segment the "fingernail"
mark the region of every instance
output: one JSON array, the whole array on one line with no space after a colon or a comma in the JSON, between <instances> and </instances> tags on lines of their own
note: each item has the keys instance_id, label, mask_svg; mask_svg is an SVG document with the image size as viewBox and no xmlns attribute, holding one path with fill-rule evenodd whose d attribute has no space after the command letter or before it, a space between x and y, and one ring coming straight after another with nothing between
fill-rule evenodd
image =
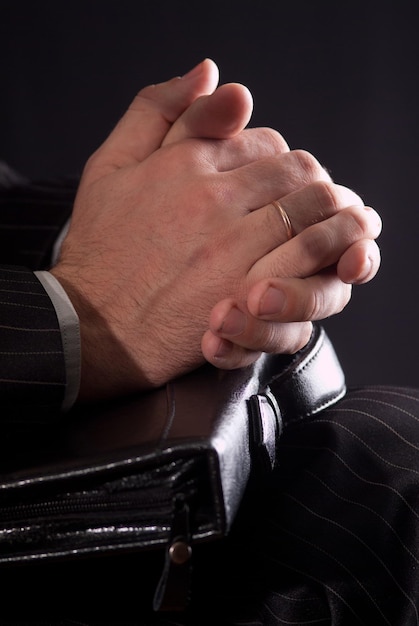
<instances>
[{"instance_id":1,"label":"fingernail","mask_svg":"<svg viewBox=\"0 0 419 626\"><path fill-rule=\"evenodd\" d=\"M367 281L368 277L370 276L373 265L372 259L368 256L361 271L359 274L355 282L359 284L360 282L361 284L366 281Z\"/></svg>"},{"instance_id":2,"label":"fingernail","mask_svg":"<svg viewBox=\"0 0 419 626\"><path fill-rule=\"evenodd\" d=\"M381 217L377 212L376 210L371 207L367 206L363 208L371 214L371 219L375 218L375 225L377 230L376 232L376 236L377 236L381 233L382 227L382 221Z\"/></svg>"},{"instance_id":3,"label":"fingernail","mask_svg":"<svg viewBox=\"0 0 419 626\"><path fill-rule=\"evenodd\" d=\"M277 289L273 287L269 287L261 298L259 306L259 315L264 316L272 315L276 314L280 314L284 308L286 300L284 292Z\"/></svg>"},{"instance_id":4,"label":"fingernail","mask_svg":"<svg viewBox=\"0 0 419 626\"><path fill-rule=\"evenodd\" d=\"M186 80L194 78L198 76L202 71L202 69L203 61L202 61L192 69L184 75L183 74L182 79L186 79Z\"/></svg>"},{"instance_id":5,"label":"fingernail","mask_svg":"<svg viewBox=\"0 0 419 626\"><path fill-rule=\"evenodd\" d=\"M233 307L224 319L220 327L218 332L224 335L232 336L236 336L244 332L246 324L246 317L242 311L235 307Z\"/></svg>"}]
</instances>

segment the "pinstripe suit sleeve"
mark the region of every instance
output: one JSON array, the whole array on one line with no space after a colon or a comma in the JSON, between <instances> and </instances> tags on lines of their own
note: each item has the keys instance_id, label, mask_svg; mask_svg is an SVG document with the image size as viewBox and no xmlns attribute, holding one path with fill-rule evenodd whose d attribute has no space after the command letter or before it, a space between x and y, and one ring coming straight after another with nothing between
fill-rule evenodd
<instances>
[{"instance_id":1,"label":"pinstripe suit sleeve","mask_svg":"<svg viewBox=\"0 0 419 626\"><path fill-rule=\"evenodd\" d=\"M55 310L46 292L32 271L18 266L0 266L0 400L2 408L30 407L59 408L63 400L65 388L65 364L60 329Z\"/></svg>"},{"instance_id":2,"label":"pinstripe suit sleeve","mask_svg":"<svg viewBox=\"0 0 419 626\"><path fill-rule=\"evenodd\" d=\"M65 361L59 323L53 304L41 283L32 271L42 269L47 269L55 240L70 214L76 188L75 183L30 183L12 177L0 179L0 406L3 420L12 412L21 411L21 415L34 413L20 410L25 407L57 410L62 404L65 392L66 378Z\"/></svg>"}]
</instances>

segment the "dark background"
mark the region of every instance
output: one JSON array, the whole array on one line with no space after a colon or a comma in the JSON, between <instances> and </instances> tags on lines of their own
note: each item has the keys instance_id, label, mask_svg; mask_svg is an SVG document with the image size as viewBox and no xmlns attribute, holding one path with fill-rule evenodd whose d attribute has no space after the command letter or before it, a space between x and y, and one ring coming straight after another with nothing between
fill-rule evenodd
<instances>
[{"instance_id":1,"label":"dark background","mask_svg":"<svg viewBox=\"0 0 419 626\"><path fill-rule=\"evenodd\" d=\"M416 355L419 351L417 277L419 259L417 187L418 183L419 25L416 15L418 2L340 2L261 0L220 1L174 0L0 0L0 157L28 176L40 177L79 173L86 158L103 140L140 87L181 74L209 55L220 66L221 82L244 82L254 94L255 110L252 125L271 125L283 133L291 147L309 149L330 170L335 181L353 188L383 215L384 229L380 242L383 257L381 273L370 285L355 288L352 302L342 315L325 323L335 342L350 383L387 383L418 385Z\"/></svg>"}]
</instances>

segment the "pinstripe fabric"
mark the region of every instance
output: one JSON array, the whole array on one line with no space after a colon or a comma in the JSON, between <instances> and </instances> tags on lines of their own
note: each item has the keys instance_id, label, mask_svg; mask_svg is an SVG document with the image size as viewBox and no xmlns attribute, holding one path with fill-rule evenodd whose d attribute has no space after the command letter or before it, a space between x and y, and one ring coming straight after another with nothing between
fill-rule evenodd
<instances>
[{"instance_id":1,"label":"pinstripe fabric","mask_svg":"<svg viewBox=\"0 0 419 626\"><path fill-rule=\"evenodd\" d=\"M269 590L258 610L262 623L279 624L288 622L330 624L419 625L418 533L419 518L419 393L413 390L364 388L352 392L334 408L323 413L314 420L290 426L282 442L283 469L275 486L276 493L266 511L264 539L255 557L264 559L267 575L265 583Z\"/></svg>"},{"instance_id":2,"label":"pinstripe fabric","mask_svg":"<svg viewBox=\"0 0 419 626\"><path fill-rule=\"evenodd\" d=\"M31 271L17 266L1 266L0 271L0 393L2 409L36 405L41 408L46 406L59 407L63 399L65 380L65 371L61 335L55 311L48 296L39 281ZM2 418L8 418L3 413Z\"/></svg>"},{"instance_id":3,"label":"pinstripe fabric","mask_svg":"<svg viewBox=\"0 0 419 626\"><path fill-rule=\"evenodd\" d=\"M243 525L233 554L251 578L245 580L238 567L239 579L230 572L232 580L239 580L234 593L243 593L248 612L242 619L231 619L233 624L312 624L342 626L360 624L371 625L412 626L418 624L419 594L419 392L415 390L365 388L352 391L335 407L322 412L315 419L287 425L281 444L281 466L266 497L252 523Z\"/></svg>"},{"instance_id":4,"label":"pinstripe fabric","mask_svg":"<svg viewBox=\"0 0 419 626\"><path fill-rule=\"evenodd\" d=\"M366 388L352 390L335 406L308 420L286 424L280 447L280 465L269 483L248 494L230 537L224 542L195 550L195 585L191 610L181 615L154 615L147 609L161 566L160 556L132 555L115 560L66 564L60 569L41 568L42 576L29 572L29 581L25 586L21 569L7 579L30 600L30 615L39 617L37 624L139 626L280 626L291 624L303 626L414 626L418 624L419 596L419 391L399 388ZM48 603L43 603L41 589L49 589Z\"/></svg>"},{"instance_id":5,"label":"pinstripe fabric","mask_svg":"<svg viewBox=\"0 0 419 626\"><path fill-rule=\"evenodd\" d=\"M54 308L44 289L31 270L47 269L55 239L70 213L75 191L74 183L28 183L0 162L0 394L3 420L27 406L43 409L60 407L63 399L65 382L65 368L60 331Z\"/></svg>"}]
</instances>

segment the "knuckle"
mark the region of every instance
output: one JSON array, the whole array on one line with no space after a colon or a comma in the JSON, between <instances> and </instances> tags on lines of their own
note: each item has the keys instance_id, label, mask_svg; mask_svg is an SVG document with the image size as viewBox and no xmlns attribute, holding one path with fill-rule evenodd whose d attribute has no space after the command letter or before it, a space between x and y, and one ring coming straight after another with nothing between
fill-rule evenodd
<instances>
[{"instance_id":1,"label":"knuckle","mask_svg":"<svg viewBox=\"0 0 419 626\"><path fill-rule=\"evenodd\" d=\"M289 152L288 146L282 136L275 130L263 127L261 128L250 128L246 129L232 139L227 140L231 146L233 141L235 151L240 150L246 156L255 154L259 157L274 157Z\"/></svg>"},{"instance_id":2,"label":"knuckle","mask_svg":"<svg viewBox=\"0 0 419 626\"><path fill-rule=\"evenodd\" d=\"M325 176L325 172L315 157L307 151L303 150L293 150L291 154L295 161L297 167L302 174L303 180L308 184L317 180L323 180Z\"/></svg>"},{"instance_id":3,"label":"knuckle","mask_svg":"<svg viewBox=\"0 0 419 626\"><path fill-rule=\"evenodd\" d=\"M305 302L304 301L300 317L301 321L313 321L324 317L325 307L325 301L324 294L322 290L310 290L306 296Z\"/></svg>"},{"instance_id":4,"label":"knuckle","mask_svg":"<svg viewBox=\"0 0 419 626\"><path fill-rule=\"evenodd\" d=\"M262 141L271 146L274 153L280 153L289 152L289 148L287 143L279 132L271 128L263 127L258 130Z\"/></svg>"},{"instance_id":5,"label":"knuckle","mask_svg":"<svg viewBox=\"0 0 419 626\"><path fill-rule=\"evenodd\" d=\"M336 213L339 209L339 195L338 190L335 184L327 181L317 181L312 183L312 188L316 203L317 203L322 214L327 215L331 213Z\"/></svg>"},{"instance_id":6,"label":"knuckle","mask_svg":"<svg viewBox=\"0 0 419 626\"><path fill-rule=\"evenodd\" d=\"M314 267L321 265L324 259L328 257L331 252L335 249L336 243L336 233L333 224L329 224L328 220L315 225L312 227L300 233L300 244L302 253L307 261L314 265Z\"/></svg>"},{"instance_id":7,"label":"knuckle","mask_svg":"<svg viewBox=\"0 0 419 626\"><path fill-rule=\"evenodd\" d=\"M342 215L346 222L346 228L351 240L357 240L362 238L368 236L370 230L366 211L355 207L349 207L343 210Z\"/></svg>"}]
</instances>

